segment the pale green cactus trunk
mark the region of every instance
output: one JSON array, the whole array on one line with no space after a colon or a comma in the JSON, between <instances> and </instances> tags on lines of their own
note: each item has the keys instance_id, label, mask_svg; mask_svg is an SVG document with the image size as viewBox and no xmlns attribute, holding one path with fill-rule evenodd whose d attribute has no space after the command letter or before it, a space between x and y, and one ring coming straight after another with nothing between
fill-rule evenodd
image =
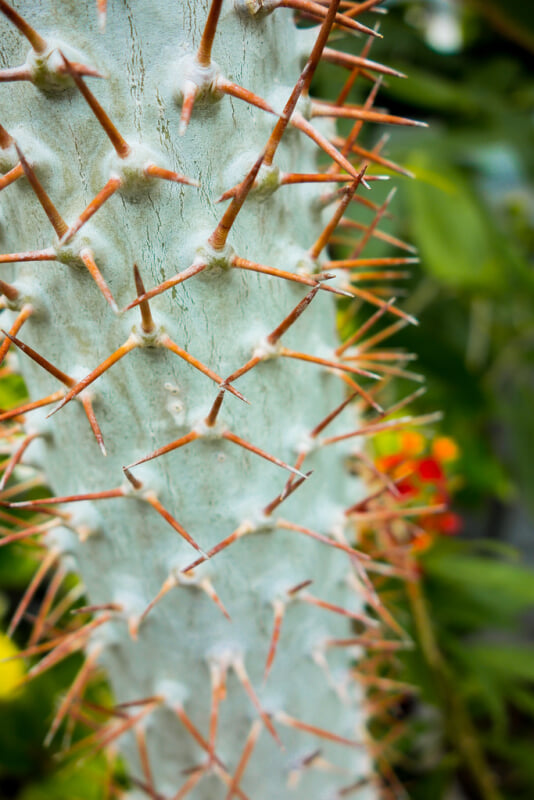
<instances>
[{"instance_id":1,"label":"pale green cactus trunk","mask_svg":"<svg viewBox=\"0 0 534 800\"><path fill-rule=\"evenodd\" d=\"M73 526L57 528L47 537L52 547L72 556L92 603L122 606L89 640L89 651L98 646L119 703L158 695L164 703L144 718L155 790L172 798L187 778L185 771L206 761L206 754L175 713L181 707L208 741L213 682L228 669L227 694L221 705L215 744L216 759L191 792L192 800L224 799L254 721L261 718L243 684L242 663L284 749L263 729L235 795L256 800L325 800L370 773L361 692L350 678L353 650L326 648L326 640L351 636L351 620L296 598L288 604L271 673L262 683L276 608L288 600L287 589L312 579L308 594L358 613L364 604L349 579L354 567L347 553L275 524L281 518L342 541L346 531L344 512L362 493L344 469L345 446L325 447L307 456L304 469L314 474L265 521L261 510L282 491L290 473L220 436L226 428L291 466L307 442L307 434L346 397L339 373L275 353L234 383L249 405L227 391L214 433L131 470L144 486L124 497L68 505ZM90 247L119 308L136 298L131 266L136 262L148 289L193 264L227 206L215 204L219 194L241 181L265 145L276 118L229 95L198 101L185 135L179 136L179 93L206 20L208 0L169 2L116 0L110 4L105 35L98 32L93 1L22 0L13 5L67 58L96 67L108 80L84 79L132 147L131 174L148 160L199 181L200 187L131 177L80 232L75 243ZM105 491L126 485L122 467L187 434L205 418L218 393L217 383L166 348L138 346L104 374L89 390L109 454L102 456L80 403L74 401L47 420L48 407L28 415L28 430L42 434L28 447L28 460L44 467L52 490L59 496ZM155 322L179 345L223 378L237 370L305 295L310 287L225 265L213 267L150 301ZM63 217L70 224L118 169L127 172L79 91L68 81L65 90L49 89L45 75L40 89L28 81L1 85L1 121L18 144ZM83 265L52 260L2 267L2 278L11 281L34 310L19 338L78 381L140 329L139 308L115 314ZM289 10L268 14L225 0L212 53L223 75L282 109L310 50L310 31L297 30ZM306 184L250 194L230 233L228 245L242 257L293 272L309 267L306 254L324 224L318 200L324 188ZM58 240L25 177L2 192L1 252L54 247ZM321 290L282 341L290 349L331 359L336 345L335 296ZM203 564L192 580L171 590L143 620L134 639L136 620L168 579L200 556L142 497L151 490L205 552L249 521L251 532ZM316 172L316 147L301 133L289 128L278 151L275 164L288 172ZM62 388L51 375L20 353L20 367L33 399ZM24 63L27 42L6 21L0 39L1 67ZM144 780L133 733L119 740L135 776ZM290 726L285 715L345 738L345 743L329 741ZM328 428L331 434L355 427L350 407ZM13 147L0 151L3 173L19 161ZM316 766L329 761L336 769L305 769L306 758L319 748ZM204 588L212 585L232 620L227 619ZM368 786L357 797L374 796Z\"/></svg>"}]
</instances>

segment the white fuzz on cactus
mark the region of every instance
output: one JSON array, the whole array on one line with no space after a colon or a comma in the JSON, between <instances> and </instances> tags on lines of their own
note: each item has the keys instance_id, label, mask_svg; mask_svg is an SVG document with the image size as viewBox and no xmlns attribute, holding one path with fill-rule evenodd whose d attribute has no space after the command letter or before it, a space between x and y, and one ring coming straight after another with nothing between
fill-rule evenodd
<instances>
[{"instance_id":1,"label":"white fuzz on cactus","mask_svg":"<svg viewBox=\"0 0 534 800\"><path fill-rule=\"evenodd\" d=\"M188 0L112 2L101 34L93 0L1 3L2 33L0 180L3 215L0 242L7 337L3 355L12 341L33 402L45 397L42 407L27 411L23 451L17 457L44 469L56 499L37 503L62 514L46 519L41 534L49 549L41 574L62 563L80 572L95 618L32 669L37 672L83 646L89 657L50 731L53 736L98 664L105 666L118 704L127 704L95 740L97 746L117 741L130 766L138 797L333 800L353 789L358 798L376 797L362 688L350 675L361 646L387 637L366 604L378 607L365 573L366 557L358 552L350 510L366 490L346 473L345 460L359 439L342 437L359 429L354 403L385 417L372 392L378 378L352 347L339 350L335 317L336 293L370 300L375 317L403 312L349 280L346 269L374 262L354 256L354 264L326 262L328 241L349 203L364 192L366 161L332 145L333 127L317 117L349 116L358 121L412 123L361 107L314 102L307 93L332 25L373 36L355 17L359 4ZM324 58L375 75L393 70L327 49ZM292 8L311 14L319 24L298 30ZM330 159L317 173L318 144Z\"/></svg>"}]
</instances>

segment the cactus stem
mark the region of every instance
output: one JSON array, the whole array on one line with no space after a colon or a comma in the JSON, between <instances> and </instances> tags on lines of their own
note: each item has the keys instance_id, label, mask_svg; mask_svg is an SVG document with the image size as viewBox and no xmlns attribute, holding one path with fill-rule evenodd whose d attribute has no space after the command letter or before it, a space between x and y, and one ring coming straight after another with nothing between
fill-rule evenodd
<instances>
[{"instance_id":1,"label":"cactus stem","mask_svg":"<svg viewBox=\"0 0 534 800\"><path fill-rule=\"evenodd\" d=\"M27 40L30 44L32 48L37 54L41 54L45 52L47 48L47 41L35 31L23 17L4 0L0 0L0 11L16 26L19 31Z\"/></svg>"},{"instance_id":2,"label":"cactus stem","mask_svg":"<svg viewBox=\"0 0 534 800\"><path fill-rule=\"evenodd\" d=\"M65 56L62 51L59 51L66 69L89 106L111 142L119 158L124 159L130 153L131 148L115 126L94 95L86 85L71 63Z\"/></svg>"},{"instance_id":3,"label":"cactus stem","mask_svg":"<svg viewBox=\"0 0 534 800\"><path fill-rule=\"evenodd\" d=\"M6 173L0 178L0 191L1 191L8 186L24 175L24 171L21 163L19 162L18 164Z\"/></svg>"},{"instance_id":4,"label":"cactus stem","mask_svg":"<svg viewBox=\"0 0 534 800\"><path fill-rule=\"evenodd\" d=\"M62 237L68 230L68 226L55 207L38 178L33 168L26 159L16 141L15 146L23 170L39 202L46 214L58 237Z\"/></svg>"},{"instance_id":5,"label":"cactus stem","mask_svg":"<svg viewBox=\"0 0 534 800\"><path fill-rule=\"evenodd\" d=\"M231 800L237 794L237 790L240 782L258 739L261 733L262 725L260 720L255 720L252 725L244 746L241 756L230 785L225 800Z\"/></svg>"},{"instance_id":6,"label":"cactus stem","mask_svg":"<svg viewBox=\"0 0 534 800\"><path fill-rule=\"evenodd\" d=\"M276 720L281 724L290 727L309 733L313 735L333 742L351 747L363 747L362 743L341 736L316 726L308 724L294 718L282 711L278 711L275 715Z\"/></svg>"}]
</instances>

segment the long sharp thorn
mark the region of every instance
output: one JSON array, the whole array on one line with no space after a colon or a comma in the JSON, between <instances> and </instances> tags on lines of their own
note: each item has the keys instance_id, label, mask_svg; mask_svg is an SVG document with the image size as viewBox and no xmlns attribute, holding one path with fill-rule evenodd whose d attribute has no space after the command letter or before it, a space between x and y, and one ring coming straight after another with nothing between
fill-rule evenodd
<instances>
[{"instance_id":1,"label":"long sharp thorn","mask_svg":"<svg viewBox=\"0 0 534 800\"><path fill-rule=\"evenodd\" d=\"M410 324L417 326L419 323L417 319L396 306L390 304L391 298L387 301L380 298L371 292L360 287L355 287L351 285L347 287L354 296L358 297L375 306L382 307L387 306L387 310L394 315L406 321Z\"/></svg>"},{"instance_id":2,"label":"long sharp thorn","mask_svg":"<svg viewBox=\"0 0 534 800\"><path fill-rule=\"evenodd\" d=\"M102 433L94 412L92 401L88 396L84 396L81 400L82 404L92 430L98 445L103 455L106 456L107 454Z\"/></svg>"},{"instance_id":3,"label":"long sharp thorn","mask_svg":"<svg viewBox=\"0 0 534 800\"><path fill-rule=\"evenodd\" d=\"M275 741L282 750L285 749L269 716L263 708L255 691L251 683L242 658L236 658L233 662L233 668L246 693L252 702L265 726Z\"/></svg>"},{"instance_id":4,"label":"long sharp thorn","mask_svg":"<svg viewBox=\"0 0 534 800\"><path fill-rule=\"evenodd\" d=\"M342 52L331 48L325 47L323 51L322 60L334 64L345 67L349 69L359 68L360 69L364 68L382 74L394 77L405 78L405 74L382 64L364 57Z\"/></svg>"},{"instance_id":5,"label":"long sharp thorn","mask_svg":"<svg viewBox=\"0 0 534 800\"><path fill-rule=\"evenodd\" d=\"M281 117L276 124L269 138L265 151L265 164L269 166L273 163L274 156L292 116L301 95L307 93L333 25L338 11L340 0L333 0L323 22L309 58L285 106Z\"/></svg>"},{"instance_id":6,"label":"long sharp thorn","mask_svg":"<svg viewBox=\"0 0 534 800\"><path fill-rule=\"evenodd\" d=\"M23 352L27 355L36 363L48 372L67 387L72 387L74 384L74 380L56 367L30 347L15 336L2 330L6 337L12 342Z\"/></svg>"},{"instance_id":7,"label":"long sharp thorn","mask_svg":"<svg viewBox=\"0 0 534 800\"><path fill-rule=\"evenodd\" d=\"M200 44L197 52L196 59L199 64L204 67L209 67L211 63L211 52L219 18L223 0L212 0Z\"/></svg>"},{"instance_id":8,"label":"long sharp thorn","mask_svg":"<svg viewBox=\"0 0 534 800\"><path fill-rule=\"evenodd\" d=\"M144 166L144 172L146 176L191 186L199 187L200 185L199 181L189 178L178 173L158 166L150 162Z\"/></svg>"},{"instance_id":9,"label":"long sharp thorn","mask_svg":"<svg viewBox=\"0 0 534 800\"><path fill-rule=\"evenodd\" d=\"M324 366L333 369L337 369L370 378L378 380L380 376L372 372L354 367L349 367L349 365L314 356L309 354L299 353L284 347L280 351L280 355L290 358L306 361Z\"/></svg>"},{"instance_id":10,"label":"long sharp thorn","mask_svg":"<svg viewBox=\"0 0 534 800\"><path fill-rule=\"evenodd\" d=\"M96 98L86 85L80 76L75 70L73 66L61 51L59 51L62 59L68 72L104 130L111 142L119 158L124 159L130 152L131 148L115 126Z\"/></svg>"},{"instance_id":11,"label":"long sharp thorn","mask_svg":"<svg viewBox=\"0 0 534 800\"><path fill-rule=\"evenodd\" d=\"M293 477L288 479L288 482L283 490L273 501L263 508L263 513L265 516L269 516L292 494L312 475L312 471L309 471L302 477L295 481ZM298 469L301 464L300 462L296 468Z\"/></svg>"},{"instance_id":12,"label":"long sharp thorn","mask_svg":"<svg viewBox=\"0 0 534 800\"><path fill-rule=\"evenodd\" d=\"M352 747L361 747L363 743L346 738L334 733L310 724L305 723L298 720L282 711L278 711L275 716L277 720L282 724L311 734L330 741Z\"/></svg>"},{"instance_id":13,"label":"long sharp thorn","mask_svg":"<svg viewBox=\"0 0 534 800\"><path fill-rule=\"evenodd\" d=\"M356 180L358 176L358 172L351 163L332 143L298 112L295 112L291 120L291 124L296 128L301 131L313 141L331 158L342 168L346 170ZM371 201L361 198L362 202L370 203ZM357 197L358 203L361 201Z\"/></svg>"},{"instance_id":14,"label":"long sharp thorn","mask_svg":"<svg viewBox=\"0 0 534 800\"><path fill-rule=\"evenodd\" d=\"M124 311L130 310L131 308L135 307L145 300L148 300L187 280L201 272L208 266L204 263L195 263L173 277L163 282L147 292L141 297L138 298L125 307ZM1 255L0 262L1 264Z\"/></svg>"},{"instance_id":15,"label":"long sharp thorn","mask_svg":"<svg viewBox=\"0 0 534 800\"><path fill-rule=\"evenodd\" d=\"M0 483L0 492L3 491L9 479L16 467L20 462L25 452L29 446L40 434L36 432L37 433L28 434L24 439L22 443L10 459L4 470Z\"/></svg>"},{"instance_id":16,"label":"long sharp thorn","mask_svg":"<svg viewBox=\"0 0 534 800\"><path fill-rule=\"evenodd\" d=\"M315 439L359 394L355 391L354 391L340 404L317 425L310 433L310 437Z\"/></svg>"},{"instance_id":17,"label":"long sharp thorn","mask_svg":"<svg viewBox=\"0 0 534 800\"><path fill-rule=\"evenodd\" d=\"M344 105L340 107L324 102L319 102L315 101L312 105L312 117L328 117L358 119L367 122L372 122L382 124L389 124L405 126L421 127L425 128L429 126L425 122L365 109L361 107Z\"/></svg>"},{"instance_id":18,"label":"long sharp thorn","mask_svg":"<svg viewBox=\"0 0 534 800\"><path fill-rule=\"evenodd\" d=\"M228 431L222 432L222 437L234 443L274 464L283 468L302 478L306 478L306 475L266 452L255 446L238 436Z\"/></svg>"},{"instance_id":19,"label":"long sharp thorn","mask_svg":"<svg viewBox=\"0 0 534 800\"><path fill-rule=\"evenodd\" d=\"M69 390L62 401L48 416L49 417L56 413L91 384L106 371L118 361L138 346L137 339L132 336L101 364Z\"/></svg>"},{"instance_id":20,"label":"long sharp thorn","mask_svg":"<svg viewBox=\"0 0 534 800\"><path fill-rule=\"evenodd\" d=\"M91 201L78 218L68 229L63 237L62 242L67 243L91 218L121 186L122 181L120 177L113 175L109 179L105 185Z\"/></svg>"},{"instance_id":21,"label":"long sharp thorn","mask_svg":"<svg viewBox=\"0 0 534 800\"><path fill-rule=\"evenodd\" d=\"M267 336L267 340L270 345L274 345L287 331L292 324L294 324L310 304L320 288L320 285L317 285L309 292L274 330Z\"/></svg>"},{"instance_id":22,"label":"long sharp thorn","mask_svg":"<svg viewBox=\"0 0 534 800\"><path fill-rule=\"evenodd\" d=\"M33 312L32 306L28 304L23 307L17 317L10 330L10 336L15 336L23 325L26 320L30 317ZM0 365L2 364L6 355L12 340L7 335L0 348ZM10 286L0 281L3 284L1 288Z\"/></svg>"},{"instance_id":23,"label":"long sharp thorn","mask_svg":"<svg viewBox=\"0 0 534 800\"><path fill-rule=\"evenodd\" d=\"M303 593L299 595L299 600L337 614L342 615L363 623L374 628L378 626L377 621L365 614L351 611L339 606L319 599L308 593Z\"/></svg>"},{"instance_id":24,"label":"long sharp thorn","mask_svg":"<svg viewBox=\"0 0 534 800\"><path fill-rule=\"evenodd\" d=\"M325 18L327 14L327 10L321 5L311 0L280 0L279 7L291 8L313 17ZM340 13L336 13L334 22L336 26L343 27L376 37L380 37L379 33L356 21L344 14Z\"/></svg>"},{"instance_id":25,"label":"long sharp thorn","mask_svg":"<svg viewBox=\"0 0 534 800\"><path fill-rule=\"evenodd\" d=\"M0 178L0 191L8 186L24 175L24 170L21 163L19 163Z\"/></svg>"},{"instance_id":26,"label":"long sharp thorn","mask_svg":"<svg viewBox=\"0 0 534 800\"><path fill-rule=\"evenodd\" d=\"M28 413L29 411L49 405L61 399L65 394L65 390L59 390L51 394L38 400L23 405L0 414L0 422Z\"/></svg>"},{"instance_id":27,"label":"long sharp thorn","mask_svg":"<svg viewBox=\"0 0 534 800\"><path fill-rule=\"evenodd\" d=\"M57 560L60 554L55 550L51 550L46 555L31 581L19 604L7 630L7 635L11 637L16 629L33 597L48 571Z\"/></svg>"},{"instance_id":28,"label":"long sharp thorn","mask_svg":"<svg viewBox=\"0 0 534 800\"><path fill-rule=\"evenodd\" d=\"M16 26L19 31L27 40L30 44L33 50L38 54L44 53L47 48L47 41L31 27L21 15L4 0L0 0L0 11Z\"/></svg>"},{"instance_id":29,"label":"long sharp thorn","mask_svg":"<svg viewBox=\"0 0 534 800\"><path fill-rule=\"evenodd\" d=\"M343 296L350 296L350 293L325 284L313 277L290 272L256 263L238 256L233 256L231 262L234 268L242 269L256 272L288 280L294 282L313 287L319 285L320 289L334 293ZM323 274L321 278L327 277Z\"/></svg>"},{"instance_id":30,"label":"long sharp thorn","mask_svg":"<svg viewBox=\"0 0 534 800\"><path fill-rule=\"evenodd\" d=\"M208 557L207 555L197 543L176 519L166 510L155 496L151 496L146 498L147 501L174 530L198 552L204 557Z\"/></svg>"},{"instance_id":31,"label":"long sharp thorn","mask_svg":"<svg viewBox=\"0 0 534 800\"><path fill-rule=\"evenodd\" d=\"M22 252L18 253L0 254L0 264L5 263L20 263L30 261L55 261L57 258L57 254L53 248L47 248L42 250Z\"/></svg>"},{"instance_id":32,"label":"long sharp thorn","mask_svg":"<svg viewBox=\"0 0 534 800\"><path fill-rule=\"evenodd\" d=\"M219 711L220 703L225 699L226 693L226 668L214 661L210 664L211 694L210 724L209 729L209 749L208 751L210 765L214 759L217 731L219 719Z\"/></svg>"},{"instance_id":33,"label":"long sharp thorn","mask_svg":"<svg viewBox=\"0 0 534 800\"><path fill-rule=\"evenodd\" d=\"M13 302L17 300L20 295L19 291L15 287L4 281L0 280L0 291L9 301Z\"/></svg>"},{"instance_id":34,"label":"long sharp thorn","mask_svg":"<svg viewBox=\"0 0 534 800\"><path fill-rule=\"evenodd\" d=\"M231 229L249 193L252 188L261 166L264 160L265 155L263 152L253 166L239 187L228 208L214 231L209 238L208 242L215 251L221 251L224 247Z\"/></svg>"},{"instance_id":35,"label":"long sharp thorn","mask_svg":"<svg viewBox=\"0 0 534 800\"><path fill-rule=\"evenodd\" d=\"M157 449L150 454L126 466L124 469L130 469L141 464L165 454L186 445L200 437L196 431L191 431L191 432L168 444Z\"/></svg>"},{"instance_id":36,"label":"long sharp thorn","mask_svg":"<svg viewBox=\"0 0 534 800\"><path fill-rule=\"evenodd\" d=\"M96 662L102 649L97 647L89 654L64 697L57 711L44 741L45 748L50 745L63 720L68 713L70 706L83 691L90 677Z\"/></svg>"},{"instance_id":37,"label":"long sharp thorn","mask_svg":"<svg viewBox=\"0 0 534 800\"><path fill-rule=\"evenodd\" d=\"M276 522L276 527L283 529L301 533L326 545L342 551L348 554L352 558L366 561L371 559L368 555L336 540L323 535L310 529L279 518Z\"/></svg>"},{"instance_id":38,"label":"long sharp thorn","mask_svg":"<svg viewBox=\"0 0 534 800\"><path fill-rule=\"evenodd\" d=\"M225 393L225 389L221 389L223 390L219 391L205 420L206 427L212 428L215 424L223 402Z\"/></svg>"},{"instance_id":39,"label":"long sharp thorn","mask_svg":"<svg viewBox=\"0 0 534 800\"><path fill-rule=\"evenodd\" d=\"M354 195L365 174L367 168L365 165L358 174L358 178L348 187L343 190L344 195L335 212L331 219L314 244L309 250L309 254L312 259L317 259L324 248L328 243L332 235Z\"/></svg>"},{"instance_id":40,"label":"long sharp thorn","mask_svg":"<svg viewBox=\"0 0 534 800\"><path fill-rule=\"evenodd\" d=\"M384 509L377 509L369 511L355 512L350 514L351 519L358 521L379 521L399 519L422 516L440 514L446 512L448 507L446 504L433 505L406 508Z\"/></svg>"},{"instance_id":41,"label":"long sharp thorn","mask_svg":"<svg viewBox=\"0 0 534 800\"><path fill-rule=\"evenodd\" d=\"M0 539L0 547L34 536L45 536L49 529L57 526L61 523L57 520L52 520L45 523L31 526L25 530L7 535Z\"/></svg>"},{"instance_id":42,"label":"long sharp thorn","mask_svg":"<svg viewBox=\"0 0 534 800\"><path fill-rule=\"evenodd\" d=\"M182 706L175 706L174 711L188 732L201 748L208 753L210 752L210 747L208 741L205 739L186 713ZM224 767L224 765L218 757L214 753L213 755L214 761Z\"/></svg>"},{"instance_id":43,"label":"long sharp thorn","mask_svg":"<svg viewBox=\"0 0 534 800\"><path fill-rule=\"evenodd\" d=\"M222 77L218 77L216 84L217 88L223 92L236 98L244 101L269 113L275 113L274 109L262 98L254 93L236 84L229 81Z\"/></svg>"},{"instance_id":44,"label":"long sharp thorn","mask_svg":"<svg viewBox=\"0 0 534 800\"><path fill-rule=\"evenodd\" d=\"M178 791L170 800L183 800L195 787L205 773L205 767L198 767L187 779L180 789Z\"/></svg>"},{"instance_id":45,"label":"long sharp thorn","mask_svg":"<svg viewBox=\"0 0 534 800\"><path fill-rule=\"evenodd\" d=\"M135 728L135 735L142 771L145 778L148 794L153 798L161 799L161 795L156 796L153 777L149 758L145 728L140 725Z\"/></svg>"},{"instance_id":46,"label":"long sharp thorn","mask_svg":"<svg viewBox=\"0 0 534 800\"><path fill-rule=\"evenodd\" d=\"M262 727L261 721L255 720L252 725L248 736L240 759L227 793L225 800L232 800L237 793L238 788L253 750L261 733Z\"/></svg>"},{"instance_id":47,"label":"long sharp thorn","mask_svg":"<svg viewBox=\"0 0 534 800\"><path fill-rule=\"evenodd\" d=\"M0 125L0 149L6 150L14 144L14 139L2 125Z\"/></svg>"},{"instance_id":48,"label":"long sharp thorn","mask_svg":"<svg viewBox=\"0 0 534 800\"><path fill-rule=\"evenodd\" d=\"M359 340L389 309L395 303L397 298L393 297L369 317L367 321L360 326L344 343L337 348L335 352L338 357L342 355L345 351Z\"/></svg>"},{"instance_id":49,"label":"long sharp thorn","mask_svg":"<svg viewBox=\"0 0 534 800\"><path fill-rule=\"evenodd\" d=\"M68 226L55 207L38 178L33 168L28 162L15 141L15 146L21 165L28 180L41 206L45 212L58 237L60 238L68 231Z\"/></svg>"},{"instance_id":50,"label":"long sharp thorn","mask_svg":"<svg viewBox=\"0 0 534 800\"><path fill-rule=\"evenodd\" d=\"M153 332L155 327L154 322L150 308L149 301L145 299L141 299L146 293L142 278L138 266L134 263L133 268L134 278L141 316L141 326L144 333L149 334Z\"/></svg>"},{"instance_id":51,"label":"long sharp thorn","mask_svg":"<svg viewBox=\"0 0 534 800\"><path fill-rule=\"evenodd\" d=\"M286 608L286 603L278 599L274 603L274 617L273 626L268 653L264 670L263 682L266 682L271 670L276 654L280 637L282 623Z\"/></svg>"},{"instance_id":52,"label":"long sharp thorn","mask_svg":"<svg viewBox=\"0 0 534 800\"><path fill-rule=\"evenodd\" d=\"M41 498L34 500L23 501L9 504L11 508L40 508L40 506L77 502L89 500L110 499L118 498L124 496L124 491L121 487L116 489L97 492L59 497Z\"/></svg>"},{"instance_id":53,"label":"long sharp thorn","mask_svg":"<svg viewBox=\"0 0 534 800\"><path fill-rule=\"evenodd\" d=\"M226 381L225 381L216 373L207 367L200 361L182 348L164 334L160 339L160 345L173 352L192 366L201 372L235 396L241 400L248 403L245 397L237 390Z\"/></svg>"}]
</instances>

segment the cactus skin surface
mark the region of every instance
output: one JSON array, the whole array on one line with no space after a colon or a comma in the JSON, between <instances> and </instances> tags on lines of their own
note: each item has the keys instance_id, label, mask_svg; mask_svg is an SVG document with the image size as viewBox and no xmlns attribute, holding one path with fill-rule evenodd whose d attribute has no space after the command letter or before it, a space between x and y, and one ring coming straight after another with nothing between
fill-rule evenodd
<instances>
[{"instance_id":1,"label":"cactus skin surface","mask_svg":"<svg viewBox=\"0 0 534 800\"><path fill-rule=\"evenodd\" d=\"M372 380L290 356L298 352L336 362L335 294L320 289L274 345L266 339L314 287L240 267L235 256L309 278L322 264L308 252L333 212L319 201L332 184L306 183L277 187L280 173L317 173L317 146L299 130L287 127L270 169L263 165L221 248L209 241L229 205L215 200L243 180L264 149L278 117L212 86L220 76L262 97L279 115L295 85L320 29L297 29L290 9L267 10L253 3L224 0L216 26L210 67L194 63L211 5L205 0L162 2L115 0L108 9L105 34L101 34L93 1L21 0L13 5L44 39L50 49L28 55L28 41L7 18L1 19L0 55L2 68L37 62L32 79L2 83L0 121L13 140L0 150L0 170L6 174L25 159L26 172L1 192L0 250L6 254L55 248L48 259L2 265L2 276L19 292L2 319L7 331L25 306L32 307L17 337L72 379L65 384L19 349L18 360L32 400L70 389L128 341L132 348L74 399L48 418L54 404L27 413L25 461L46 469L49 486L58 497L81 497L59 507L67 515L45 536L52 557L80 573L91 604L107 606L94 617L105 621L82 639L90 658L106 669L118 704L157 698L132 709L132 723L117 740L138 784L131 797L333 800L344 786L360 784L358 799L375 797L361 689L351 677L355 649L328 646L329 640L354 636L354 619L312 602L314 597L357 615L365 610L355 577L361 562L346 551L355 534L344 513L365 492L343 465L354 440L314 448L309 433L348 396L343 374L370 388ZM30 177L35 174L68 228L106 185L110 197L67 243L61 223L54 232ZM195 264L207 264L201 272L151 298L152 328L137 306L117 313L135 300L134 262L148 291ZM120 155L69 72L74 62L96 69L103 77L78 78L95 96L127 144ZM306 451L304 473L314 472L268 516L263 511L297 476L243 445L244 441L290 466ZM329 424L329 437L358 426L351 405ZM188 443L130 469L130 481L122 468L191 433ZM196 186L147 174L148 162L200 183ZM276 617L285 612L269 676L263 680ZM257 354L263 358L219 395L219 384ZM105 457L91 427L82 399L90 400L108 453ZM185 132L182 104L195 80L200 88ZM86 265L95 261L108 289L98 286ZM209 551L237 530L240 536L218 553ZM213 426L209 414L218 396L223 401ZM297 106L306 117L310 101L305 95ZM164 587L168 590L147 614L143 613ZM331 133L330 125L314 120L315 128ZM202 364L189 364L183 351Z\"/></svg>"}]
</instances>

